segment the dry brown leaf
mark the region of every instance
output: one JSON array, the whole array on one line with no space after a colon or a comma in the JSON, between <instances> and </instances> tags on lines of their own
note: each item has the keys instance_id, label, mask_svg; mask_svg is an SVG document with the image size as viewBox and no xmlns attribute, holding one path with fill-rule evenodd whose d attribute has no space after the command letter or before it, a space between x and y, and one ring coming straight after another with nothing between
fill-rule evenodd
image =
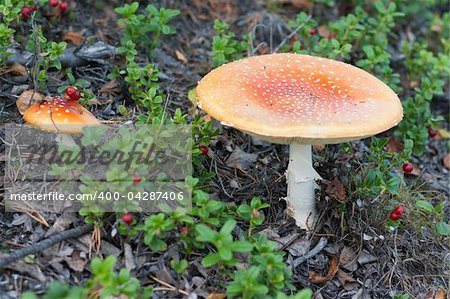
<instances>
[{"instance_id":1,"label":"dry brown leaf","mask_svg":"<svg viewBox=\"0 0 450 299\"><path fill-rule=\"evenodd\" d=\"M18 63L13 63L5 72L5 73L9 73L16 76L27 76L28 74L28 73L25 67L22 65Z\"/></svg>"},{"instance_id":2,"label":"dry brown leaf","mask_svg":"<svg viewBox=\"0 0 450 299\"><path fill-rule=\"evenodd\" d=\"M208 295L207 298L208 299L223 299L227 298L225 294L219 293L212 293Z\"/></svg>"},{"instance_id":3,"label":"dry brown leaf","mask_svg":"<svg viewBox=\"0 0 450 299\"><path fill-rule=\"evenodd\" d=\"M346 200L346 195L344 186L340 180L336 176L328 185L325 191L330 197L332 199L337 201L342 202Z\"/></svg>"},{"instance_id":4,"label":"dry brown leaf","mask_svg":"<svg viewBox=\"0 0 450 299\"><path fill-rule=\"evenodd\" d=\"M443 289L439 288L436 292L435 297L435 299L445 299L445 293Z\"/></svg>"},{"instance_id":5,"label":"dry brown leaf","mask_svg":"<svg viewBox=\"0 0 450 299\"><path fill-rule=\"evenodd\" d=\"M355 271L358 267L356 263L357 256L355 252L351 247L345 246L344 246L341 252L339 260L340 262L341 267L347 270L351 271Z\"/></svg>"},{"instance_id":6,"label":"dry brown leaf","mask_svg":"<svg viewBox=\"0 0 450 299\"><path fill-rule=\"evenodd\" d=\"M360 265L364 265L365 264L374 262L378 260L377 257L365 251L361 251L359 255L357 260Z\"/></svg>"},{"instance_id":7,"label":"dry brown leaf","mask_svg":"<svg viewBox=\"0 0 450 299\"><path fill-rule=\"evenodd\" d=\"M336 275L337 278L345 290L349 291L350 290L354 289L359 285L354 278L344 271L343 271L339 269Z\"/></svg>"},{"instance_id":8,"label":"dry brown leaf","mask_svg":"<svg viewBox=\"0 0 450 299\"><path fill-rule=\"evenodd\" d=\"M333 257L332 257L330 261L330 267L326 276L322 276L321 274L314 271L309 271L308 274L308 278L311 283L318 284L323 284L333 279L339 269L337 260Z\"/></svg>"},{"instance_id":9,"label":"dry brown leaf","mask_svg":"<svg viewBox=\"0 0 450 299\"><path fill-rule=\"evenodd\" d=\"M448 130L440 128L441 129L437 129L438 133L438 135L434 138L437 139L450 139L450 132Z\"/></svg>"},{"instance_id":10,"label":"dry brown leaf","mask_svg":"<svg viewBox=\"0 0 450 299\"><path fill-rule=\"evenodd\" d=\"M68 257L65 259L67 263L71 269L77 272L83 272L84 270L84 268L87 262L87 260L85 256L82 256L82 252L78 250L75 250L72 255L71 257Z\"/></svg>"},{"instance_id":11,"label":"dry brown leaf","mask_svg":"<svg viewBox=\"0 0 450 299\"><path fill-rule=\"evenodd\" d=\"M317 144L312 146L314 150L314 151L319 152L321 152L325 150L326 146L322 144Z\"/></svg>"},{"instance_id":12,"label":"dry brown leaf","mask_svg":"<svg viewBox=\"0 0 450 299\"><path fill-rule=\"evenodd\" d=\"M395 153L403 151L404 147L404 144L400 142L394 138L391 138L387 144L384 149L388 152L393 153Z\"/></svg>"},{"instance_id":13,"label":"dry brown leaf","mask_svg":"<svg viewBox=\"0 0 450 299\"><path fill-rule=\"evenodd\" d=\"M28 264L22 261L17 262L7 266L4 268L8 269L27 275L28 275L33 278L34 278L40 282L47 282L48 278L43 274L41 270L37 265L33 264Z\"/></svg>"},{"instance_id":14,"label":"dry brown leaf","mask_svg":"<svg viewBox=\"0 0 450 299\"><path fill-rule=\"evenodd\" d=\"M100 88L100 92L103 93L111 93L120 92L120 83L118 80L114 79L106 83Z\"/></svg>"},{"instance_id":15,"label":"dry brown leaf","mask_svg":"<svg viewBox=\"0 0 450 299\"><path fill-rule=\"evenodd\" d=\"M58 216L57 218L52 226L46 233L45 236L48 237L55 233L61 232L67 230L69 227L76 219L75 213L69 212L65 212Z\"/></svg>"},{"instance_id":16,"label":"dry brown leaf","mask_svg":"<svg viewBox=\"0 0 450 299\"><path fill-rule=\"evenodd\" d=\"M79 45L83 42L84 38L81 33L75 32L70 31L65 33L62 39L65 41L69 42L75 45Z\"/></svg>"},{"instance_id":17,"label":"dry brown leaf","mask_svg":"<svg viewBox=\"0 0 450 299\"><path fill-rule=\"evenodd\" d=\"M324 37L328 37L330 35L330 31L327 26L321 25L322 26L318 26L317 31L319 35L319 36Z\"/></svg>"},{"instance_id":18,"label":"dry brown leaf","mask_svg":"<svg viewBox=\"0 0 450 299\"><path fill-rule=\"evenodd\" d=\"M187 63L188 61L186 57L181 51L177 50L175 50L175 52L177 59L184 63Z\"/></svg>"},{"instance_id":19,"label":"dry brown leaf","mask_svg":"<svg viewBox=\"0 0 450 299\"><path fill-rule=\"evenodd\" d=\"M31 90L25 90L19 97L16 101L16 105L21 115L22 114L23 115L28 108L32 105L39 101L42 101L45 97L39 93L35 91L30 89Z\"/></svg>"},{"instance_id":20,"label":"dry brown leaf","mask_svg":"<svg viewBox=\"0 0 450 299\"><path fill-rule=\"evenodd\" d=\"M444 155L443 162L444 166L448 169L450 170L450 153L448 154L445 156Z\"/></svg>"},{"instance_id":21,"label":"dry brown leaf","mask_svg":"<svg viewBox=\"0 0 450 299\"><path fill-rule=\"evenodd\" d=\"M290 245L289 244L288 250L291 255L295 257L303 256L304 255L309 251L311 243L309 240L305 239L298 239Z\"/></svg>"},{"instance_id":22,"label":"dry brown leaf","mask_svg":"<svg viewBox=\"0 0 450 299\"><path fill-rule=\"evenodd\" d=\"M416 176L419 176L421 172L420 168L417 167L417 166L413 164L413 169L409 174Z\"/></svg>"},{"instance_id":23,"label":"dry brown leaf","mask_svg":"<svg viewBox=\"0 0 450 299\"><path fill-rule=\"evenodd\" d=\"M130 271L136 268L136 264L132 250L131 246L127 243L125 243L124 246L124 253L125 267Z\"/></svg>"},{"instance_id":24,"label":"dry brown leaf","mask_svg":"<svg viewBox=\"0 0 450 299\"><path fill-rule=\"evenodd\" d=\"M309 0L278 0L280 3L285 4L289 4L297 8L309 10L313 5L313 1Z\"/></svg>"}]
</instances>

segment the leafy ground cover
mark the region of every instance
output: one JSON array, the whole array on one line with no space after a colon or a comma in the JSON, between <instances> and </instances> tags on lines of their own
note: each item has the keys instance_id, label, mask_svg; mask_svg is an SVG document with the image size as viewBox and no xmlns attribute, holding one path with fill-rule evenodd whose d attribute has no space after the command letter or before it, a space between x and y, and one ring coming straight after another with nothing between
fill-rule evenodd
<instances>
[{"instance_id":1,"label":"leafy ground cover","mask_svg":"<svg viewBox=\"0 0 450 299\"><path fill-rule=\"evenodd\" d=\"M88 210L77 213L0 213L0 258L54 234L87 223L95 225L93 232L76 239L69 239L4 267L0 274L0 298L85 298L89 297L146 298L184 297L195 298L420 298L445 298L450 289L449 210L449 135L450 18L447 1L332 1L249 1L162 1L147 3L112 1L32 1L0 0L0 49L0 116L3 124L22 123L20 95L28 88L45 95L63 94L68 86L76 86L81 93L80 101L100 119L117 123L133 122L144 124L192 124L194 141L192 145L194 176L188 179L193 186L193 211L150 214L126 210L122 213L94 213ZM276 52L303 53L345 61L364 69L377 76L399 94L404 108L404 120L395 128L374 138L344 144L314 147L314 166L324 179L317 194L320 221L313 232L301 231L285 213L286 205L281 199L286 193L284 173L288 162L287 147L268 143L223 126L206 116L197 108L194 88L203 75L215 67L240 58ZM145 183L144 170L138 167L131 173L110 172L136 185ZM71 49L89 49L100 40L106 57L95 56L87 50L84 59L79 60Z\"/></svg>"}]
</instances>

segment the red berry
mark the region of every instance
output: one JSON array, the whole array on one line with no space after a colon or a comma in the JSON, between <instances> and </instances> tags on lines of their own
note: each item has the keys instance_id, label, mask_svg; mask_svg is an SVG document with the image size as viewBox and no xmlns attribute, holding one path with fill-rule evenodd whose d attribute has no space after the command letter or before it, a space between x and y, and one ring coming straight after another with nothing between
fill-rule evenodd
<instances>
[{"instance_id":1,"label":"red berry","mask_svg":"<svg viewBox=\"0 0 450 299\"><path fill-rule=\"evenodd\" d=\"M396 211L392 211L390 215L390 219L394 221L396 221L400 219L401 217L401 215L396 213L394 212Z\"/></svg>"},{"instance_id":2,"label":"red berry","mask_svg":"<svg viewBox=\"0 0 450 299\"><path fill-rule=\"evenodd\" d=\"M132 224L133 220L133 214L131 213L126 213L122 215L122 221L128 225Z\"/></svg>"},{"instance_id":3,"label":"red berry","mask_svg":"<svg viewBox=\"0 0 450 299\"><path fill-rule=\"evenodd\" d=\"M327 39L329 40L336 37L336 34L334 33L330 33L329 35L328 33Z\"/></svg>"},{"instance_id":4,"label":"red berry","mask_svg":"<svg viewBox=\"0 0 450 299\"><path fill-rule=\"evenodd\" d=\"M132 174L133 178L133 185L135 185L135 186L139 184L141 181L141 177L137 174Z\"/></svg>"},{"instance_id":5,"label":"red berry","mask_svg":"<svg viewBox=\"0 0 450 299\"><path fill-rule=\"evenodd\" d=\"M81 96L81 94L77 88L73 86L69 86L66 90L65 93L67 98L73 101L78 101L78 100Z\"/></svg>"},{"instance_id":6,"label":"red berry","mask_svg":"<svg viewBox=\"0 0 450 299\"><path fill-rule=\"evenodd\" d=\"M63 13L67 10L68 6L68 3L66 2L61 2L60 5L60 9L61 13Z\"/></svg>"},{"instance_id":7,"label":"red berry","mask_svg":"<svg viewBox=\"0 0 450 299\"><path fill-rule=\"evenodd\" d=\"M406 173L411 173L413 171L414 167L412 163L408 162L409 163L405 163L402 167L403 171Z\"/></svg>"},{"instance_id":8,"label":"red berry","mask_svg":"<svg viewBox=\"0 0 450 299\"><path fill-rule=\"evenodd\" d=\"M187 228L183 227L179 227L179 229L180 233L184 235L188 235L189 231L188 232Z\"/></svg>"},{"instance_id":9,"label":"red berry","mask_svg":"<svg viewBox=\"0 0 450 299\"><path fill-rule=\"evenodd\" d=\"M25 7L22 7L21 12L21 16L22 20L26 21L30 18L33 11L31 7L27 6L23 6Z\"/></svg>"},{"instance_id":10,"label":"red berry","mask_svg":"<svg viewBox=\"0 0 450 299\"><path fill-rule=\"evenodd\" d=\"M401 216L403 214L404 210L403 206L399 205L395 207L393 211L394 213L399 215Z\"/></svg>"},{"instance_id":11,"label":"red berry","mask_svg":"<svg viewBox=\"0 0 450 299\"><path fill-rule=\"evenodd\" d=\"M201 149L201 154L203 155L207 155L207 154L209 150L210 149L206 146L204 145L200 145L202 146L199 146L200 151Z\"/></svg>"},{"instance_id":12,"label":"red berry","mask_svg":"<svg viewBox=\"0 0 450 299\"><path fill-rule=\"evenodd\" d=\"M433 138L437 136L438 135L438 131L434 129L431 127L428 129L428 133L429 137Z\"/></svg>"},{"instance_id":13,"label":"red berry","mask_svg":"<svg viewBox=\"0 0 450 299\"><path fill-rule=\"evenodd\" d=\"M59 0L49 0L49 5L53 7L57 7L59 4Z\"/></svg>"},{"instance_id":14,"label":"red berry","mask_svg":"<svg viewBox=\"0 0 450 299\"><path fill-rule=\"evenodd\" d=\"M32 5L34 6L31 6L32 11L37 11L37 9L38 9L36 5Z\"/></svg>"},{"instance_id":15,"label":"red berry","mask_svg":"<svg viewBox=\"0 0 450 299\"><path fill-rule=\"evenodd\" d=\"M312 36L316 34L316 29L315 28L311 28L309 32L310 35Z\"/></svg>"}]
</instances>

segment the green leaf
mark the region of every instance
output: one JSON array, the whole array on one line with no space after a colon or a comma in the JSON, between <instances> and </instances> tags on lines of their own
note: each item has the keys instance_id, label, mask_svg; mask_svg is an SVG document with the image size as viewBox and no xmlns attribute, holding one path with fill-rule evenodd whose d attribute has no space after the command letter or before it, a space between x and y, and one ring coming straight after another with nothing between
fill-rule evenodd
<instances>
[{"instance_id":1,"label":"green leaf","mask_svg":"<svg viewBox=\"0 0 450 299\"><path fill-rule=\"evenodd\" d=\"M450 225L443 221L437 222L435 227L437 232L441 235L447 236L450 235Z\"/></svg>"},{"instance_id":2,"label":"green leaf","mask_svg":"<svg viewBox=\"0 0 450 299\"><path fill-rule=\"evenodd\" d=\"M434 208L432 204L426 201L421 200L417 200L419 201L416 201L415 205L420 208L430 213L432 213L434 212Z\"/></svg>"},{"instance_id":3,"label":"green leaf","mask_svg":"<svg viewBox=\"0 0 450 299\"><path fill-rule=\"evenodd\" d=\"M253 249L253 245L250 243L246 241L234 241L231 246L232 250L235 252L249 252Z\"/></svg>"},{"instance_id":4,"label":"green leaf","mask_svg":"<svg viewBox=\"0 0 450 299\"><path fill-rule=\"evenodd\" d=\"M227 221L226 221L222 228L220 230L220 234L225 235L229 235L234 229L236 225L236 221L232 219L231 219Z\"/></svg>"},{"instance_id":5,"label":"green leaf","mask_svg":"<svg viewBox=\"0 0 450 299\"><path fill-rule=\"evenodd\" d=\"M220 261L220 256L218 254L214 253L209 253L206 257L202 259L202 265L206 267L209 267L215 264Z\"/></svg>"},{"instance_id":6,"label":"green leaf","mask_svg":"<svg viewBox=\"0 0 450 299\"><path fill-rule=\"evenodd\" d=\"M196 238L198 241L209 242L213 243L215 240L218 234L218 233L206 225L202 224L198 224L195 228L198 234L197 238Z\"/></svg>"},{"instance_id":7,"label":"green leaf","mask_svg":"<svg viewBox=\"0 0 450 299\"><path fill-rule=\"evenodd\" d=\"M218 251L220 258L225 261L229 261L232 257L232 252L230 248L226 247L220 247Z\"/></svg>"}]
</instances>

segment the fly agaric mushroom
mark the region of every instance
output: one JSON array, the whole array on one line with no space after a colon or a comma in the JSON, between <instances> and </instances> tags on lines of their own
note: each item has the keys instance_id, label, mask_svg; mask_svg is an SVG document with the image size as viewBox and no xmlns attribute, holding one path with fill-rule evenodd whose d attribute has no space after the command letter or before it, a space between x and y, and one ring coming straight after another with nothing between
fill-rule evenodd
<instances>
[{"instance_id":1,"label":"fly agaric mushroom","mask_svg":"<svg viewBox=\"0 0 450 299\"><path fill-rule=\"evenodd\" d=\"M386 84L365 71L345 63L329 59L298 54L270 54L244 59L226 64L210 72L200 81L196 90L200 108L224 125L233 127L270 142L282 144L290 144L290 154L287 175L288 190L287 195L288 213L295 218L296 224L303 228L311 228L315 220L315 179L321 179L312 166L311 145L338 143L365 138L384 131L396 125L402 118L402 106L398 97Z\"/></svg>"},{"instance_id":2,"label":"fly agaric mushroom","mask_svg":"<svg viewBox=\"0 0 450 299\"><path fill-rule=\"evenodd\" d=\"M49 97L42 101L38 102L27 109L24 114L24 120L28 123L46 131L59 133L62 142L69 144L73 144L73 139L65 134L74 134L81 133L84 126L92 126L101 125L100 121L85 108L77 102L73 101L69 101L61 97Z\"/></svg>"}]
</instances>

